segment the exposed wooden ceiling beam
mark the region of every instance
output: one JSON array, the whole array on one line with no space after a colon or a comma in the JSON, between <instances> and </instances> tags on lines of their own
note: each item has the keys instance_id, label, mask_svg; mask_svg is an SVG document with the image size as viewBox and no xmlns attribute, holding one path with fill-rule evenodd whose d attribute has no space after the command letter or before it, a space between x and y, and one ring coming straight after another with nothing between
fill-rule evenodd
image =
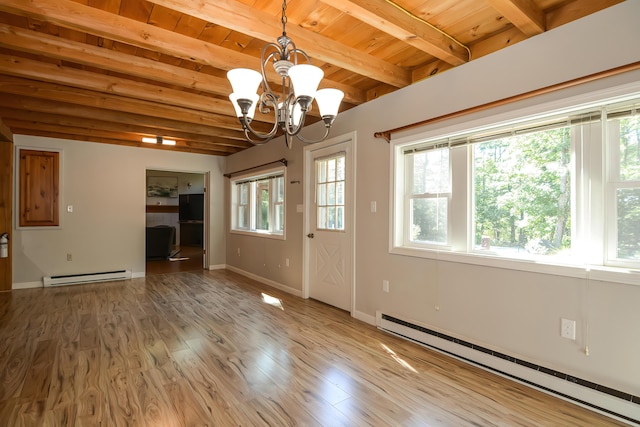
<instances>
[{"instance_id":1,"label":"exposed wooden ceiling beam","mask_svg":"<svg viewBox=\"0 0 640 427\"><path fill-rule=\"evenodd\" d=\"M511 22L527 36L532 36L543 33L546 29L544 12L531 0L487 0L492 6L495 9L504 16L507 20Z\"/></svg>"},{"instance_id":2,"label":"exposed wooden ceiling beam","mask_svg":"<svg viewBox=\"0 0 640 427\"><path fill-rule=\"evenodd\" d=\"M230 91L230 84L226 78L222 78L153 60L127 54L113 50L72 41L66 39L3 24L0 24L0 46L7 48L80 64L160 82L206 92L226 97ZM365 101L364 94L351 86L336 83L331 87L337 87L345 92L345 102L358 104ZM329 81L327 85L334 83Z\"/></svg>"},{"instance_id":3,"label":"exposed wooden ceiling beam","mask_svg":"<svg viewBox=\"0 0 640 427\"><path fill-rule=\"evenodd\" d=\"M513 27L474 44L471 48L472 52L472 57L476 59L524 40L527 38L519 29ZM452 68L452 66L440 60L425 64L413 70L413 81L419 81Z\"/></svg>"},{"instance_id":4,"label":"exposed wooden ceiling beam","mask_svg":"<svg viewBox=\"0 0 640 427\"><path fill-rule=\"evenodd\" d=\"M386 2L377 0L319 0L324 3L356 18L378 29L450 64L456 66L469 61L469 51L449 36L429 25L405 13L401 10Z\"/></svg>"},{"instance_id":5,"label":"exposed wooden ceiling beam","mask_svg":"<svg viewBox=\"0 0 640 427\"><path fill-rule=\"evenodd\" d=\"M345 69L397 87L404 87L411 83L410 78L410 73L404 69L318 34L291 24L287 29L287 34L295 41L296 45L312 57L338 66ZM274 42L282 32L282 25L276 17L233 0L201 0L197 2L190 0L150 0L154 3L202 19L267 42Z\"/></svg>"},{"instance_id":6,"label":"exposed wooden ceiling beam","mask_svg":"<svg viewBox=\"0 0 640 427\"><path fill-rule=\"evenodd\" d=\"M0 108L0 115L10 127L19 127L27 129L29 126L48 125L69 129L81 128L90 131L107 132L111 134L117 134L126 133L135 134L138 142L144 136L152 137L158 135L158 129L146 126L116 123L100 120L80 118L48 113L41 113L5 108ZM199 144L222 152L233 153L252 146L248 142L243 146L229 146L229 140L184 132L172 131L164 131L161 135L171 139L180 140L186 144L191 143Z\"/></svg>"},{"instance_id":7,"label":"exposed wooden ceiling beam","mask_svg":"<svg viewBox=\"0 0 640 427\"><path fill-rule=\"evenodd\" d=\"M41 99L68 103L82 106L93 107L120 112L125 112L155 117L232 130L238 135L238 139L243 139L242 133L237 130L239 126L236 117L223 116L211 113L139 100L108 94L51 83L47 83L0 74L0 93L8 93Z\"/></svg>"},{"instance_id":8,"label":"exposed wooden ceiling beam","mask_svg":"<svg viewBox=\"0 0 640 427\"><path fill-rule=\"evenodd\" d=\"M215 98L198 95L164 87L82 70L20 57L0 54L0 73L26 78L33 79L111 94L151 101L162 104L173 105L228 116L235 117L234 109L230 102Z\"/></svg>"},{"instance_id":9,"label":"exposed wooden ceiling beam","mask_svg":"<svg viewBox=\"0 0 640 427\"><path fill-rule=\"evenodd\" d=\"M74 140L86 142L93 142L123 146L157 149L168 151L177 151L211 155L228 155L228 153L220 153L210 150L206 150L194 148L175 146L171 146L159 144L150 144L139 142L133 142L101 137L95 137L91 138L91 141L87 141L87 136L70 133L58 133L54 132L28 129L15 129L15 134L21 134L53 138Z\"/></svg>"},{"instance_id":10,"label":"exposed wooden ceiling beam","mask_svg":"<svg viewBox=\"0 0 640 427\"><path fill-rule=\"evenodd\" d=\"M29 132L30 135L36 132L59 134L69 134L86 137L86 141L101 140L107 139L121 142L125 145L154 148L154 144L149 145L141 141L141 137L133 133L113 131L107 131L99 129L89 129L81 127L74 127L29 121L11 120L6 121L12 129L16 129L16 133L22 133ZM210 144L193 141L189 141L177 140L176 148L188 148L201 150L210 154L217 155L227 155L239 151L238 149L229 149L229 147L223 147Z\"/></svg>"},{"instance_id":11,"label":"exposed wooden ceiling beam","mask_svg":"<svg viewBox=\"0 0 640 427\"><path fill-rule=\"evenodd\" d=\"M0 4L0 10L26 17L33 18L74 30L87 33L173 56L222 69L242 66L245 60L244 55L203 41L117 15L105 11L68 0L31 0L27 2L20 0L3 0Z\"/></svg>"},{"instance_id":12,"label":"exposed wooden ceiling beam","mask_svg":"<svg viewBox=\"0 0 640 427\"><path fill-rule=\"evenodd\" d=\"M225 70L236 68L256 68L259 64L255 57L151 25L140 22L68 0L31 0L27 2L20 0L1 0L0 10L56 24L62 27L87 33L190 61ZM365 93L347 85L329 81L322 83L342 90L345 94L345 100L358 100L365 101ZM280 77L273 71L269 70L268 76L271 83L280 84ZM368 77L374 78L381 72L377 71ZM410 83L407 72L406 79L404 86Z\"/></svg>"},{"instance_id":13,"label":"exposed wooden ceiling beam","mask_svg":"<svg viewBox=\"0 0 640 427\"><path fill-rule=\"evenodd\" d=\"M152 60L137 56L131 55L117 51L61 38L43 33L6 25L0 23L0 46L20 51L89 66L173 85L211 93L223 96L227 96L229 92L229 83L227 79L218 77Z\"/></svg>"},{"instance_id":14,"label":"exposed wooden ceiling beam","mask_svg":"<svg viewBox=\"0 0 640 427\"><path fill-rule=\"evenodd\" d=\"M548 13L545 18L547 31L551 30L572 21L576 20L600 10L605 7L609 7L619 3L624 0L576 0L560 7ZM476 59L520 42L529 38L519 28L512 28L498 33L473 45L472 48L472 57Z\"/></svg>"},{"instance_id":15,"label":"exposed wooden ceiling beam","mask_svg":"<svg viewBox=\"0 0 640 427\"><path fill-rule=\"evenodd\" d=\"M229 145L241 147L245 147L246 142L242 132L201 125L174 120L126 112L111 111L93 107L82 106L12 95L0 96L0 107L13 108L46 113L54 111L60 114L90 119L103 120L119 123L130 124L139 124L157 129L193 133L207 136L229 138Z\"/></svg>"},{"instance_id":16,"label":"exposed wooden ceiling beam","mask_svg":"<svg viewBox=\"0 0 640 427\"><path fill-rule=\"evenodd\" d=\"M14 142L13 141L13 134L9 127L5 124L1 117L0 119L0 141Z\"/></svg>"},{"instance_id":17,"label":"exposed wooden ceiling beam","mask_svg":"<svg viewBox=\"0 0 640 427\"><path fill-rule=\"evenodd\" d=\"M547 31L588 15L603 9L623 2L625 0L575 0L561 7L550 11L546 14L546 26Z\"/></svg>"}]
</instances>

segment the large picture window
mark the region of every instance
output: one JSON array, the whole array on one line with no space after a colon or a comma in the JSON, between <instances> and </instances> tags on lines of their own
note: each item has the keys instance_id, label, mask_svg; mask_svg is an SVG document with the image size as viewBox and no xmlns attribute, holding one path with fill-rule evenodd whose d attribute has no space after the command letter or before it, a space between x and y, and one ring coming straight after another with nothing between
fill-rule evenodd
<instances>
[{"instance_id":1,"label":"large picture window","mask_svg":"<svg viewBox=\"0 0 640 427\"><path fill-rule=\"evenodd\" d=\"M573 110L567 109L560 114L541 112L537 118L519 118L493 126L486 124L478 128L437 135L424 139L394 141L393 186L392 253L429 257L441 257L435 253L466 254L504 260L536 261L534 265L603 266L640 268L640 108L639 101L612 102Z\"/></svg>"},{"instance_id":2,"label":"large picture window","mask_svg":"<svg viewBox=\"0 0 640 427\"><path fill-rule=\"evenodd\" d=\"M231 208L231 227L232 231L274 236L280 238L284 238L285 224L285 168L276 169L262 172L260 174L238 177L231 180L231 195L232 199Z\"/></svg>"},{"instance_id":3,"label":"large picture window","mask_svg":"<svg viewBox=\"0 0 640 427\"><path fill-rule=\"evenodd\" d=\"M474 226L473 249L489 251L514 257L534 255L561 255L571 250L571 176L570 163L571 141L571 125L564 122L539 129L535 127L517 132L482 138L487 140L473 144L473 202Z\"/></svg>"}]
</instances>

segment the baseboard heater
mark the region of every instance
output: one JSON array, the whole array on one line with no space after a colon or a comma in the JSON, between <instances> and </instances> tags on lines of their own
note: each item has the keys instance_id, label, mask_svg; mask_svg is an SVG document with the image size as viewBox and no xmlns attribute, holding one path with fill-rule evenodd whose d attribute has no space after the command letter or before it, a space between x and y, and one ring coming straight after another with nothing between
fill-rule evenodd
<instances>
[{"instance_id":1,"label":"baseboard heater","mask_svg":"<svg viewBox=\"0 0 640 427\"><path fill-rule=\"evenodd\" d=\"M81 284L99 282L121 280L129 279L133 276L130 270L115 270L117 271L99 272L79 274L62 275L43 277L43 281L44 287L49 287Z\"/></svg>"},{"instance_id":2,"label":"baseboard heater","mask_svg":"<svg viewBox=\"0 0 640 427\"><path fill-rule=\"evenodd\" d=\"M443 333L395 316L377 311L376 316L376 325L379 329L456 358L534 387L628 422L640 425L640 418L634 416L640 412L640 397L585 380L574 376L525 361ZM613 405L614 409L607 408L570 394L565 390L559 390L539 383L532 378L541 373L552 376L556 379L584 387L590 391L594 391L624 401L621 405ZM518 375L523 369L535 371L530 375ZM477 357L472 353L477 351Z\"/></svg>"}]
</instances>

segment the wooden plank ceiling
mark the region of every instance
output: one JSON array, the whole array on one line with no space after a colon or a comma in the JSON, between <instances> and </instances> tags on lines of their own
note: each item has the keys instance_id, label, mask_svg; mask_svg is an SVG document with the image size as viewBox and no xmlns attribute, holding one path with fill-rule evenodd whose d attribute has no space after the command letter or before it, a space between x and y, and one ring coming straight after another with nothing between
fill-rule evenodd
<instances>
[{"instance_id":1,"label":"wooden plank ceiling","mask_svg":"<svg viewBox=\"0 0 640 427\"><path fill-rule=\"evenodd\" d=\"M0 0L0 127L2 135L23 134L226 156L252 146L246 142L227 96L231 91L225 72L238 66L259 70L260 50L265 43L274 41L282 33L280 0ZM346 93L341 109L345 110L620 2L615 0L291 0L287 3L287 32L299 48L304 49L325 72L322 87L338 87ZM175 147L141 143L141 138L159 135L177 140ZM257 126L270 129L270 117L256 117Z\"/></svg>"}]
</instances>

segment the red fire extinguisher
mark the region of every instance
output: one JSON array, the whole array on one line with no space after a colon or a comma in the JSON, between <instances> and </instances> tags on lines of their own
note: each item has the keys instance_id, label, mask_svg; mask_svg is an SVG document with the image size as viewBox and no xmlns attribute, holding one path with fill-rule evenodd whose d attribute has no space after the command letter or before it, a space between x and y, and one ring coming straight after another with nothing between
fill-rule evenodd
<instances>
[{"instance_id":1,"label":"red fire extinguisher","mask_svg":"<svg viewBox=\"0 0 640 427\"><path fill-rule=\"evenodd\" d=\"M9 237L7 233L3 233L0 237L0 258L7 258L8 256L8 237Z\"/></svg>"}]
</instances>

